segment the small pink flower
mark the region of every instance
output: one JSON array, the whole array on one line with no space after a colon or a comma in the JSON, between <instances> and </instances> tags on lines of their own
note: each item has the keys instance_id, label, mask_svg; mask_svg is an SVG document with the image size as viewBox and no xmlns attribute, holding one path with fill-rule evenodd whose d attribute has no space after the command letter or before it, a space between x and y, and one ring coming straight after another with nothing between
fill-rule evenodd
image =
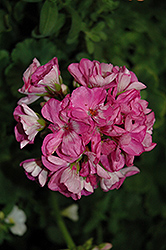
<instances>
[{"instance_id":1,"label":"small pink flower","mask_svg":"<svg viewBox=\"0 0 166 250\"><path fill-rule=\"evenodd\" d=\"M148 151L154 148L157 145L154 143L152 143L152 136L151 138L152 129L155 119L154 114L151 110L147 108L148 104L147 102L141 99L140 94L138 90L133 89L125 92L121 94L115 99L108 92L108 103L114 107L119 106L120 109L119 114L112 127L105 127L101 128L102 132L114 138L118 143L120 148L124 151L126 155L134 156L139 155L145 151Z\"/></svg>"},{"instance_id":2,"label":"small pink flower","mask_svg":"<svg viewBox=\"0 0 166 250\"><path fill-rule=\"evenodd\" d=\"M86 87L81 86L73 91L71 97L71 109L70 116L74 119L81 121L85 121L86 123L90 124L93 129L94 121L99 124L105 124L107 117L110 111L112 116L112 109L108 111L108 107L104 108L104 102L106 98L107 93L105 89L101 88L96 88L90 89Z\"/></svg>"},{"instance_id":3,"label":"small pink flower","mask_svg":"<svg viewBox=\"0 0 166 250\"><path fill-rule=\"evenodd\" d=\"M72 119L68 115L68 108L70 100L70 96L66 96L62 102L52 98L46 103L42 109L42 115L48 120L53 123L49 127L53 133L47 135L43 142L42 151L44 155L51 155L56 151L57 154L64 159L69 160L73 163L73 160L78 158L85 148L84 142L84 138L88 132L90 126L82 121L76 121Z\"/></svg>"},{"instance_id":4,"label":"small pink flower","mask_svg":"<svg viewBox=\"0 0 166 250\"><path fill-rule=\"evenodd\" d=\"M50 155L51 156L46 157L44 156L42 157L42 161L46 168L53 172L49 181L48 186L51 190L56 191L58 191L64 195L68 197L72 197L75 200L80 199L82 195L89 195L93 193L94 189L90 182L88 182L82 178L79 174L80 163L78 162L70 163L58 157Z\"/></svg>"},{"instance_id":5,"label":"small pink flower","mask_svg":"<svg viewBox=\"0 0 166 250\"><path fill-rule=\"evenodd\" d=\"M116 79L114 81L116 82L116 86L114 91L114 95L116 95L124 91L130 90L132 89L141 90L146 88L146 87L143 83L139 82L136 76L133 72L128 70L125 66L118 68L120 67L116 66L113 68L113 72L117 74L116 77Z\"/></svg>"},{"instance_id":6,"label":"small pink flower","mask_svg":"<svg viewBox=\"0 0 166 250\"><path fill-rule=\"evenodd\" d=\"M28 178L33 181L36 180L38 181L41 187L42 187L46 184L48 177L49 171L45 168L42 165L41 160L35 159L29 159L20 163L20 167L21 166L23 167Z\"/></svg>"},{"instance_id":7,"label":"small pink flower","mask_svg":"<svg viewBox=\"0 0 166 250\"><path fill-rule=\"evenodd\" d=\"M112 71L113 69L113 65L111 64L101 63L97 61L91 61L88 59L83 58L79 63L73 63L68 66L68 70L78 83L84 86L91 87L91 88L96 87L102 87L107 89L111 87L115 86L115 83L113 81L115 78L117 74Z\"/></svg>"},{"instance_id":8,"label":"small pink flower","mask_svg":"<svg viewBox=\"0 0 166 250\"><path fill-rule=\"evenodd\" d=\"M107 192L107 191L115 189L119 189L120 187L123 183L126 177L131 176L140 172L138 168L134 166L130 167L127 167L120 170L116 172L116 171L111 173L111 172L109 173L110 177L111 178L107 179L102 178L100 182L101 187L103 191Z\"/></svg>"},{"instance_id":9,"label":"small pink flower","mask_svg":"<svg viewBox=\"0 0 166 250\"><path fill-rule=\"evenodd\" d=\"M105 168L107 170L110 172L118 171L119 170L123 168L125 164L125 159L123 155L122 156L121 151L119 147L117 146L116 145L116 149L112 151L109 155L101 155L101 156L100 160L102 164Z\"/></svg>"},{"instance_id":10,"label":"small pink flower","mask_svg":"<svg viewBox=\"0 0 166 250\"><path fill-rule=\"evenodd\" d=\"M40 65L39 61L35 58L34 57L33 62L25 72L24 71L23 78L24 84L22 88L18 90L20 93L28 95L25 97L20 99L18 103L19 104L20 104L24 103L29 104L33 102L39 98L44 95L47 96L51 95L57 92L57 85L58 87L58 91L62 89L61 88L62 86L64 92L66 91L65 86L63 83L63 87L60 82L60 73L58 64L58 60L55 56L54 58L47 63L47 64L40 66Z\"/></svg>"},{"instance_id":11,"label":"small pink flower","mask_svg":"<svg viewBox=\"0 0 166 250\"><path fill-rule=\"evenodd\" d=\"M35 137L39 131L43 129L45 127L45 123L43 119L38 117L38 115L31 109L25 104L23 104L16 107L13 114L15 119L18 123L15 127L15 136L17 141L20 142L20 147L21 149L28 144L33 144L34 142Z\"/></svg>"}]
</instances>

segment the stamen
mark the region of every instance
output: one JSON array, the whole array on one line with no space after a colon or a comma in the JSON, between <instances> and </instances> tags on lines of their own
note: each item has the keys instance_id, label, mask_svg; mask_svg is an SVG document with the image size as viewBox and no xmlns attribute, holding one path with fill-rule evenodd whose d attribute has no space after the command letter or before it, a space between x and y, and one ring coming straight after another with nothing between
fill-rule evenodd
<instances>
[{"instance_id":1,"label":"stamen","mask_svg":"<svg viewBox=\"0 0 166 250\"><path fill-rule=\"evenodd\" d=\"M93 116L97 115L97 111L90 108L89 111L91 116Z\"/></svg>"}]
</instances>

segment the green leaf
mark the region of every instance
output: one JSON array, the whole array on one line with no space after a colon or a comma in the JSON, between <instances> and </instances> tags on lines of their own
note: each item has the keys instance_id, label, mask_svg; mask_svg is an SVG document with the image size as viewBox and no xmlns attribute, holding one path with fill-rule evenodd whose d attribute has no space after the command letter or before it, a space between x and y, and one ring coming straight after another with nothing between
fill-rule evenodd
<instances>
[{"instance_id":1,"label":"green leaf","mask_svg":"<svg viewBox=\"0 0 166 250\"><path fill-rule=\"evenodd\" d=\"M94 44L87 36L85 37L87 49L90 55L91 54L94 52Z\"/></svg>"},{"instance_id":2,"label":"green leaf","mask_svg":"<svg viewBox=\"0 0 166 250\"><path fill-rule=\"evenodd\" d=\"M157 74L154 69L150 67L146 64L143 61L143 63L136 65L133 70L140 79L139 80L144 83L144 84L148 86L149 89L153 89L158 87L159 85L159 79Z\"/></svg>"},{"instance_id":3,"label":"green leaf","mask_svg":"<svg viewBox=\"0 0 166 250\"><path fill-rule=\"evenodd\" d=\"M15 48L15 50L14 48L11 54L13 62L18 64L19 63L23 64L27 66L31 63L34 57L35 57L39 60L41 60L41 64L44 64L48 62L53 57L56 55L58 58L58 59L63 57L64 54L60 51L57 51L57 49L54 43L51 42L46 39L41 39L37 41L34 39L27 39L22 42L18 43Z\"/></svg>"},{"instance_id":4,"label":"green leaf","mask_svg":"<svg viewBox=\"0 0 166 250\"><path fill-rule=\"evenodd\" d=\"M106 41L107 39L107 35L102 31L100 31L99 34L102 40Z\"/></svg>"},{"instance_id":5,"label":"green leaf","mask_svg":"<svg viewBox=\"0 0 166 250\"><path fill-rule=\"evenodd\" d=\"M26 3L21 1L20 3L20 1L16 3L14 7L14 10L13 15L16 21L18 22L22 20L25 14L23 13L25 13L25 9L27 4Z\"/></svg>"},{"instance_id":6,"label":"green leaf","mask_svg":"<svg viewBox=\"0 0 166 250\"><path fill-rule=\"evenodd\" d=\"M6 12L4 10L0 9L0 33L6 31L5 18Z\"/></svg>"},{"instance_id":7,"label":"green leaf","mask_svg":"<svg viewBox=\"0 0 166 250\"><path fill-rule=\"evenodd\" d=\"M97 33L101 31L101 29L102 31L105 26L105 22L102 21L98 23L97 24L93 29L94 30L92 31Z\"/></svg>"},{"instance_id":8,"label":"green leaf","mask_svg":"<svg viewBox=\"0 0 166 250\"><path fill-rule=\"evenodd\" d=\"M155 128L159 127L165 122L166 108L166 95L162 92L158 90L150 91L149 89L148 93L148 97L147 98L149 102L149 106L154 112L156 117Z\"/></svg>"},{"instance_id":9,"label":"green leaf","mask_svg":"<svg viewBox=\"0 0 166 250\"><path fill-rule=\"evenodd\" d=\"M76 10L75 11L72 7L68 6L67 5L67 10L70 12L72 20L71 28L70 29L66 43L69 44L74 43L77 38L82 28L82 22L81 18Z\"/></svg>"},{"instance_id":10,"label":"green leaf","mask_svg":"<svg viewBox=\"0 0 166 250\"><path fill-rule=\"evenodd\" d=\"M13 63L14 64L11 64L6 68L5 73L6 77L6 81L13 95L14 96L18 98L20 98L21 95L20 94L18 91L18 90L23 84L22 78L22 74L24 70L24 64L19 64L17 65Z\"/></svg>"},{"instance_id":11,"label":"green leaf","mask_svg":"<svg viewBox=\"0 0 166 250\"><path fill-rule=\"evenodd\" d=\"M0 50L0 67L1 65L0 70L1 68L0 73L1 76L1 71L5 68L9 62L9 55L8 51L4 50Z\"/></svg>"},{"instance_id":12,"label":"green leaf","mask_svg":"<svg viewBox=\"0 0 166 250\"><path fill-rule=\"evenodd\" d=\"M55 86L56 91L58 91L58 93L61 89L61 85L56 83L54 84Z\"/></svg>"},{"instance_id":13,"label":"green leaf","mask_svg":"<svg viewBox=\"0 0 166 250\"><path fill-rule=\"evenodd\" d=\"M34 2L40 2L44 0L21 0L25 2L29 2L34 3L32 2L36 3Z\"/></svg>"},{"instance_id":14,"label":"green leaf","mask_svg":"<svg viewBox=\"0 0 166 250\"><path fill-rule=\"evenodd\" d=\"M58 10L57 5L55 1L46 0L43 5L42 10L41 8L40 19L39 30L40 34L45 35L45 36L49 35L53 32L54 28L56 25L58 18Z\"/></svg>"},{"instance_id":15,"label":"green leaf","mask_svg":"<svg viewBox=\"0 0 166 250\"><path fill-rule=\"evenodd\" d=\"M99 35L95 33L92 32L94 31L90 32L86 32L87 37L89 38L94 42L99 42L101 39Z\"/></svg>"}]
</instances>

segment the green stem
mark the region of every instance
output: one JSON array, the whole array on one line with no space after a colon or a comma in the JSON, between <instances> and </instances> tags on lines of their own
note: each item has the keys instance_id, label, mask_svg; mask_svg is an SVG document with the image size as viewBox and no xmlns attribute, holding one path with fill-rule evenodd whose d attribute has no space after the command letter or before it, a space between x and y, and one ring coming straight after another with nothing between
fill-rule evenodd
<instances>
[{"instance_id":1,"label":"green stem","mask_svg":"<svg viewBox=\"0 0 166 250\"><path fill-rule=\"evenodd\" d=\"M76 249L75 243L74 242L71 237L67 228L62 217L58 204L58 203L55 192L51 192L51 201L52 209L53 209L52 211L57 223L62 233L67 245L70 250L72 250Z\"/></svg>"}]
</instances>

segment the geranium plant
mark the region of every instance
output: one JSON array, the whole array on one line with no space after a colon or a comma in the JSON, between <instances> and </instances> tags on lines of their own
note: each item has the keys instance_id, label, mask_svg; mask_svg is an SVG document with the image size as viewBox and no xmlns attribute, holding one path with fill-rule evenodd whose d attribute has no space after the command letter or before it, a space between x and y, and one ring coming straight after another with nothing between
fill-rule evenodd
<instances>
[{"instance_id":1,"label":"geranium plant","mask_svg":"<svg viewBox=\"0 0 166 250\"><path fill-rule=\"evenodd\" d=\"M18 101L18 105L14 111L14 118L18 123L15 128L15 133L16 139L20 144L21 149L28 144L34 144L37 136L41 133L43 139L41 147L41 154L40 158L36 158L28 159L20 163L29 179L37 181L42 187L47 184L49 189L59 192L67 197L71 197L75 200L79 199L83 196L91 195L99 185L104 192L120 188L126 178L140 172L138 168L134 165L134 160L135 156L140 156L143 152L152 150L156 145L152 140L152 132L155 119L154 113L148 107L148 101L141 99L140 90L147 88L143 83L139 82L135 74L124 66L120 67L83 58L79 63L73 63L68 66L68 70L74 78L74 89L71 93L67 86L63 83L58 64L58 59L55 57L42 67L36 57L30 66L24 73L23 78L24 86L18 91L26 95ZM42 97L40 104L41 108L41 114L37 114L28 105Z\"/></svg>"}]
</instances>

